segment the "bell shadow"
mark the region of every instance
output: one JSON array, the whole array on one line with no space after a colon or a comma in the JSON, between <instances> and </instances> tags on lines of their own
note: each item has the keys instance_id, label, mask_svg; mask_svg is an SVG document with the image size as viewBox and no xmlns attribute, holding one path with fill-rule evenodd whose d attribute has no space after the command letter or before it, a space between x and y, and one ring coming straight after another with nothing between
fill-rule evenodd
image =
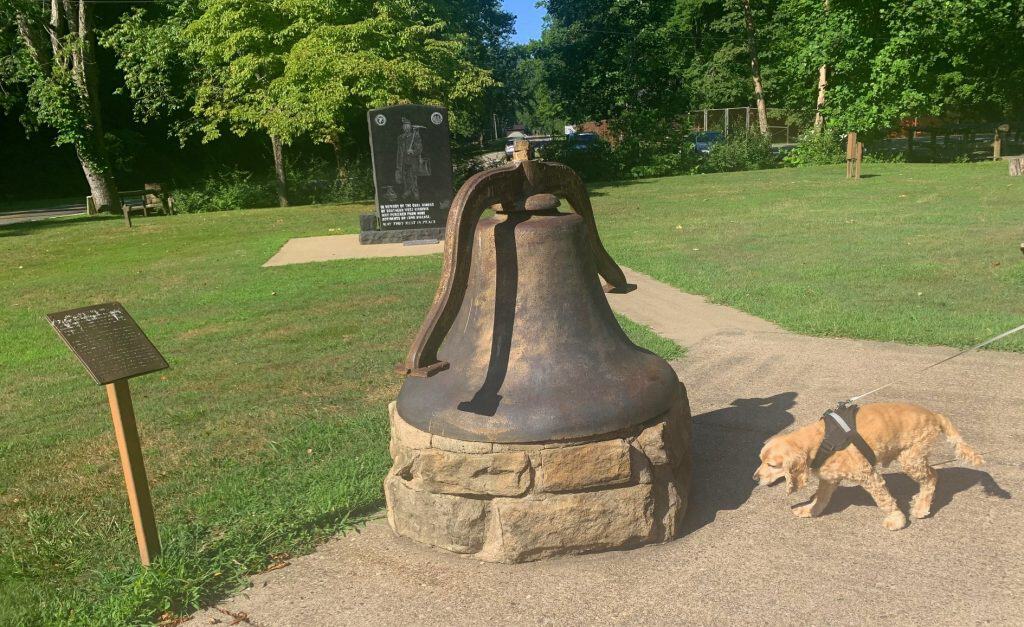
<instances>
[{"instance_id":1,"label":"bell shadow","mask_svg":"<svg viewBox=\"0 0 1024 627\"><path fill-rule=\"evenodd\" d=\"M981 486L985 495L1002 499L1011 499L1011 494L1000 486L989 473L969 468L956 467L936 469L937 483L931 510L932 517L938 513L942 508L951 503L954 496L977 485ZM865 490L858 486L842 486L837 488L830 502L821 515L825 516L839 513L852 506L863 506L876 507L875 502ZM893 497L904 511L907 512L909 500L918 492L919 485L903 472L884 474L886 485Z\"/></svg>"},{"instance_id":2,"label":"bell shadow","mask_svg":"<svg viewBox=\"0 0 1024 627\"><path fill-rule=\"evenodd\" d=\"M736 399L730 406L695 416L693 420L692 448L694 457L694 472L689 505L684 525L684 533L690 533L715 520L718 512L737 509L748 500L756 484L752 477L759 463L758 455L765 441L793 423L795 418L789 411L796 403L797 392L784 392L765 398Z\"/></svg>"},{"instance_id":3,"label":"bell shadow","mask_svg":"<svg viewBox=\"0 0 1024 627\"><path fill-rule=\"evenodd\" d=\"M495 264L496 286L491 350L485 380L472 399L458 403L458 410L486 416L494 416L503 398L499 393L507 374L514 324L518 279L517 249L514 233L516 225L528 218L527 214L518 213L509 215L505 221L495 226L494 230L496 259Z\"/></svg>"}]
</instances>

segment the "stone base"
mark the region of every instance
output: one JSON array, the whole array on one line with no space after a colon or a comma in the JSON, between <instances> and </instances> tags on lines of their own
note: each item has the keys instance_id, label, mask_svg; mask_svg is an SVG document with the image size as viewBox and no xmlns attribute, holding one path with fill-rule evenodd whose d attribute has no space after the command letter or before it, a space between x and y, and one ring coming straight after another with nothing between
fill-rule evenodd
<instances>
[{"instance_id":1,"label":"stone base","mask_svg":"<svg viewBox=\"0 0 1024 627\"><path fill-rule=\"evenodd\" d=\"M673 539L678 533L687 504L691 470L690 443L690 412L684 387L680 384L681 392L673 409L652 421L619 434L608 434L594 440L533 444L494 444L456 440L420 431L399 417L394 401L389 406L393 465L384 482L389 525L398 535L487 561L514 563L561 555L627 548Z\"/></svg>"},{"instance_id":2,"label":"stone base","mask_svg":"<svg viewBox=\"0 0 1024 627\"><path fill-rule=\"evenodd\" d=\"M360 232L359 237L360 244L401 243L411 241L426 241L433 242L445 240L445 228L426 228L391 230L365 230Z\"/></svg>"}]
</instances>

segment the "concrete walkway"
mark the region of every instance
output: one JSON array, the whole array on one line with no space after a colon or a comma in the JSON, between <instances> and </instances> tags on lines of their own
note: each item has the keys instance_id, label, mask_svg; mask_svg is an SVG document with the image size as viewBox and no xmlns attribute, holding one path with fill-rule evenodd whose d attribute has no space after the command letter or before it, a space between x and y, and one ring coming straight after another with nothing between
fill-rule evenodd
<instances>
[{"instance_id":1,"label":"concrete walkway","mask_svg":"<svg viewBox=\"0 0 1024 627\"><path fill-rule=\"evenodd\" d=\"M247 592L195 615L193 624L230 623L241 617L255 625L688 623L711 624L1019 624L1024 610L1024 462L1024 355L993 352L971 354L929 371L929 375L888 390L877 399L914 401L946 413L989 462L982 470L961 467L944 444L931 455L940 470L933 515L895 533L884 530L880 513L860 487L840 487L822 518L794 518L788 506L806 499L811 489L789 498L782 488L755 488L751 479L760 446L769 435L812 420L835 401L952 354L952 349L799 336L727 308L715 306L630 271L638 291L611 298L616 309L689 347L688 355L674 366L689 389L694 417L695 476L684 536L672 543L640 549L511 566L477 563L395 537L382 520L322 545L314 554L293 560L289 567L256 576ZM886 479L904 510L917 486L894 467Z\"/></svg>"}]
</instances>

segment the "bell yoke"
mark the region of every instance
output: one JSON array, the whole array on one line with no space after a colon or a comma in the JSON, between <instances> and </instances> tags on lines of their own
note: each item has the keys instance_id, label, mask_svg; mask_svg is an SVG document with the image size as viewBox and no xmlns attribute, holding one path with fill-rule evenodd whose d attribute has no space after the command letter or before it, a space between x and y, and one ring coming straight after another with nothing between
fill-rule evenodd
<instances>
[{"instance_id":1,"label":"bell yoke","mask_svg":"<svg viewBox=\"0 0 1024 627\"><path fill-rule=\"evenodd\" d=\"M398 372L407 375L397 400L399 414L414 427L433 434L470 441L500 443L525 443L579 439L616 432L650 421L669 410L679 393L679 382L672 368L661 358L634 345L620 328L604 295L598 273L607 281L606 291L626 292L634 288L601 244L586 188L573 170L561 164L522 160L511 167L483 172L471 177L456 195L449 214L441 282L429 312ZM559 196L565 199L574 213L559 212ZM481 217L487 208L494 208L494 217Z\"/></svg>"}]
</instances>

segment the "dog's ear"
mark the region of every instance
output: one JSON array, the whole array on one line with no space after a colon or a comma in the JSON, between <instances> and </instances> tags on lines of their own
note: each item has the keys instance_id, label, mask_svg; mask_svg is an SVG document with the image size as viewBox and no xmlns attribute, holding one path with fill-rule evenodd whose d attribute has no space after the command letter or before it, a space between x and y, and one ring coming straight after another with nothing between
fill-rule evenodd
<instances>
[{"instance_id":1,"label":"dog's ear","mask_svg":"<svg viewBox=\"0 0 1024 627\"><path fill-rule=\"evenodd\" d=\"M793 456L785 458L784 465L784 473L787 489L787 493L791 494L806 485L808 470L806 457L796 452Z\"/></svg>"}]
</instances>

